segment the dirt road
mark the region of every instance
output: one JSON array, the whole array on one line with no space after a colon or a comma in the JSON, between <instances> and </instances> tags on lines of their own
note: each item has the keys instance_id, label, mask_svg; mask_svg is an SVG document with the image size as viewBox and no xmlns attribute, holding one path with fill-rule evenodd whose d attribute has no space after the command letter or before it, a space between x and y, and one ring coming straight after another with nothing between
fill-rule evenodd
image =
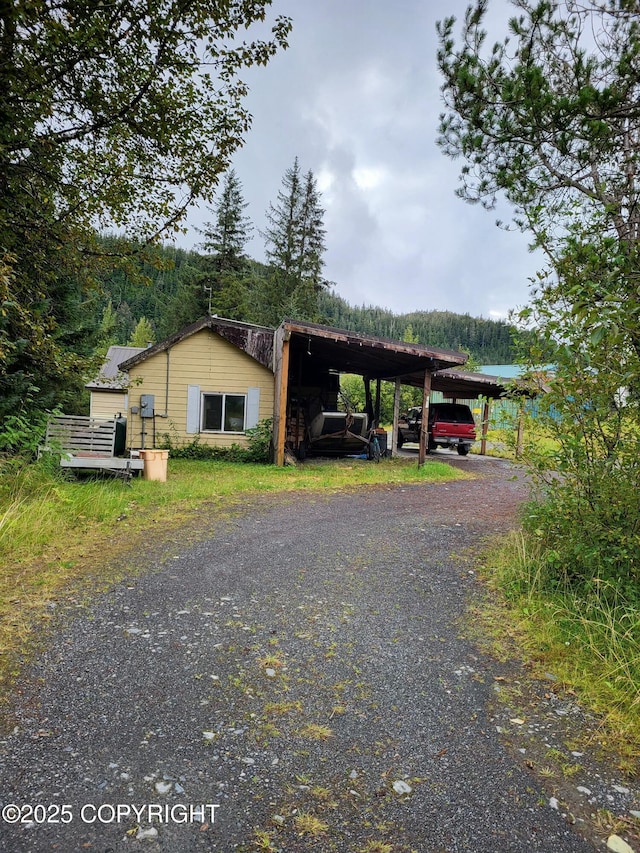
<instances>
[{"instance_id":1,"label":"dirt road","mask_svg":"<svg viewBox=\"0 0 640 853\"><path fill-rule=\"evenodd\" d=\"M510 711L495 703L500 665L482 655L464 635L465 608L477 587L472 560L484 537L507 529L526 490L505 461L449 458L453 463L477 472L476 479L437 485L378 488L259 500L226 522L202 515L198 531L185 531L183 544L136 579L121 584L59 629L30 675L29 686L16 712L17 730L0 746L1 851L161 851L168 853L245 850L336 851L343 853L492 853L496 851L574 853L596 849L593 833L579 822L587 841L527 766L527 746L506 745ZM609 809L628 808L630 793L618 793L602 778L602 794Z\"/></svg>"}]
</instances>

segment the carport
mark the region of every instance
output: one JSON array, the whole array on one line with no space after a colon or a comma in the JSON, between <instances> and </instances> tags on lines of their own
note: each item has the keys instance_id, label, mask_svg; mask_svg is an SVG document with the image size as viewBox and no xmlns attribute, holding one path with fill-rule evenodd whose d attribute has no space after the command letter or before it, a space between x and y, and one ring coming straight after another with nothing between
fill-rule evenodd
<instances>
[{"instance_id":1,"label":"carport","mask_svg":"<svg viewBox=\"0 0 640 853\"><path fill-rule=\"evenodd\" d=\"M481 447L480 452L483 456L486 452L487 436L491 408L491 400L501 397L507 392L507 388L496 377L480 373L458 371L460 370L443 369L434 374L432 378L432 390L441 392L445 397L453 402L459 400L483 398L483 405L481 419Z\"/></svg>"},{"instance_id":2,"label":"carport","mask_svg":"<svg viewBox=\"0 0 640 853\"><path fill-rule=\"evenodd\" d=\"M364 380L368 414L377 423L380 412L380 384L382 380L395 382L393 426L394 443L399 419L400 389L403 384L423 388L422 422L427 424L429 400L431 390L439 390L452 398L501 396L505 390L495 378L477 374L466 374L450 369L464 364L468 356L464 353L383 338L301 321L285 320L276 331L274 341L275 400L273 434L276 465L284 465L287 447L297 450L304 428L303 404L312 397L329 409L337 408L340 373L360 374ZM422 433L418 461L422 465L426 457L426 432Z\"/></svg>"}]
</instances>

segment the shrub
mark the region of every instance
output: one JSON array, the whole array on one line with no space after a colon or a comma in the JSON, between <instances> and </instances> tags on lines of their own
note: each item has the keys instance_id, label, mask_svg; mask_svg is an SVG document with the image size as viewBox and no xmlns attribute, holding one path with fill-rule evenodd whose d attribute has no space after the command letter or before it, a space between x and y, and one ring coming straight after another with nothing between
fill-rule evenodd
<instances>
[{"instance_id":1,"label":"shrub","mask_svg":"<svg viewBox=\"0 0 640 853\"><path fill-rule=\"evenodd\" d=\"M272 455L273 422L271 418L263 420L255 427L246 431L249 444L247 451L248 456L247 461L256 462L270 462Z\"/></svg>"},{"instance_id":2,"label":"shrub","mask_svg":"<svg viewBox=\"0 0 640 853\"><path fill-rule=\"evenodd\" d=\"M0 428L0 453L16 454L33 458L37 456L39 446L43 443L46 433L47 421L51 413L45 412L28 414L21 413L10 415L4 419Z\"/></svg>"},{"instance_id":3,"label":"shrub","mask_svg":"<svg viewBox=\"0 0 640 853\"><path fill-rule=\"evenodd\" d=\"M165 433L159 446L169 450L171 458L205 460L222 460L232 462L266 463L270 461L272 437L272 419L264 419L256 427L245 431L248 438L248 447L243 447L235 443L228 447L220 447L203 444L197 435L192 441L185 443L180 443L168 433Z\"/></svg>"}]
</instances>

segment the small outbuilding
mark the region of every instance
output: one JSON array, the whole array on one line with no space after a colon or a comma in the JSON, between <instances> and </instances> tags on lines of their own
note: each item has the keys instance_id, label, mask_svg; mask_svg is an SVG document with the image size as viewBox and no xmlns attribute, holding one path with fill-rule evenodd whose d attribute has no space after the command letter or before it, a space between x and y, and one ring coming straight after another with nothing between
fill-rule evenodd
<instances>
[{"instance_id":1,"label":"small outbuilding","mask_svg":"<svg viewBox=\"0 0 640 853\"><path fill-rule=\"evenodd\" d=\"M97 377L85 386L90 392L90 418L108 420L126 412L129 405L129 380L127 375L121 371L120 364L126 360L142 352L143 348L114 345L109 348L103 365Z\"/></svg>"}]
</instances>

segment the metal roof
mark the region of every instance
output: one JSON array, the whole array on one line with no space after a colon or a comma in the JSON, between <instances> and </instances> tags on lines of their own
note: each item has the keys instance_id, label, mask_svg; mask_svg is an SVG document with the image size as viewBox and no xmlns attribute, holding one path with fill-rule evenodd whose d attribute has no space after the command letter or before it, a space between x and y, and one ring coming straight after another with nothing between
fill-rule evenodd
<instances>
[{"instance_id":1,"label":"metal roof","mask_svg":"<svg viewBox=\"0 0 640 853\"><path fill-rule=\"evenodd\" d=\"M507 390L507 386L513 383L504 382L500 377L474 372L466 372L458 370L445 369L432 373L432 390L441 392L448 397L456 397L460 399L474 399L479 396L496 398L504 395Z\"/></svg>"},{"instance_id":2,"label":"metal roof","mask_svg":"<svg viewBox=\"0 0 640 853\"><path fill-rule=\"evenodd\" d=\"M126 360L144 351L146 348L114 345L109 347L104 363L97 377L93 380L86 384L86 387L93 390L107 390L120 391L125 389L127 385L126 378L120 369L120 364Z\"/></svg>"}]
</instances>

